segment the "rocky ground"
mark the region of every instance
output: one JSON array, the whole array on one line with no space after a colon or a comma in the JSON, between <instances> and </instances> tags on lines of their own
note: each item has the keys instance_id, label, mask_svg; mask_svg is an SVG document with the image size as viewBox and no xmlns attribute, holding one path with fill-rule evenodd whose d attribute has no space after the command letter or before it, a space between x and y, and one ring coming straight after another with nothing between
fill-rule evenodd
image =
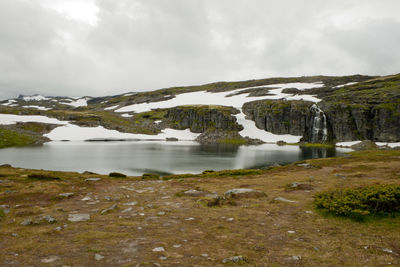
<instances>
[{"instance_id":1,"label":"rocky ground","mask_svg":"<svg viewBox=\"0 0 400 267\"><path fill-rule=\"evenodd\" d=\"M90 173L68 173L20 169L7 166L0 166L0 266L215 266L240 264L254 266L400 266L400 217L373 219L361 222L323 215L314 209L312 202L315 193L323 190L344 187L355 187L380 183L396 184L400 182L400 151L370 151L353 153L349 157L311 160L273 168L254 175L216 177L210 176L176 177L170 180L144 180L139 177L116 178Z\"/></svg>"}]
</instances>

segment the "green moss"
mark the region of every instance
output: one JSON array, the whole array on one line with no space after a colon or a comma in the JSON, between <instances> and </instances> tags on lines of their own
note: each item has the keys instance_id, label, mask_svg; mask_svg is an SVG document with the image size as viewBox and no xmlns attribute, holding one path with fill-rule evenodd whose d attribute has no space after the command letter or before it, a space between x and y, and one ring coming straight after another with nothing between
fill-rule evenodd
<instances>
[{"instance_id":1,"label":"green moss","mask_svg":"<svg viewBox=\"0 0 400 267\"><path fill-rule=\"evenodd\" d=\"M220 139L216 141L219 143L226 144L238 145L241 145L246 144L246 140L244 139Z\"/></svg>"},{"instance_id":2,"label":"green moss","mask_svg":"<svg viewBox=\"0 0 400 267\"><path fill-rule=\"evenodd\" d=\"M160 179L160 176L157 174L150 173L146 173L142 175L142 179L145 180L156 180Z\"/></svg>"},{"instance_id":3,"label":"green moss","mask_svg":"<svg viewBox=\"0 0 400 267\"><path fill-rule=\"evenodd\" d=\"M324 148L333 148L336 146L333 144L317 143L303 143L299 145L301 146L299 147L307 147Z\"/></svg>"},{"instance_id":4,"label":"green moss","mask_svg":"<svg viewBox=\"0 0 400 267\"><path fill-rule=\"evenodd\" d=\"M0 128L0 148L10 147L14 147L31 145L35 143L35 139L33 137L26 134L19 133L15 131Z\"/></svg>"},{"instance_id":5,"label":"green moss","mask_svg":"<svg viewBox=\"0 0 400 267\"><path fill-rule=\"evenodd\" d=\"M43 181L49 181L62 180L58 177L50 174L36 173L32 173L34 174L29 174L28 177L30 179L38 180Z\"/></svg>"},{"instance_id":6,"label":"green moss","mask_svg":"<svg viewBox=\"0 0 400 267\"><path fill-rule=\"evenodd\" d=\"M127 175L120 173L116 172L112 172L108 175L111 177L118 178L123 178L127 177Z\"/></svg>"}]
</instances>

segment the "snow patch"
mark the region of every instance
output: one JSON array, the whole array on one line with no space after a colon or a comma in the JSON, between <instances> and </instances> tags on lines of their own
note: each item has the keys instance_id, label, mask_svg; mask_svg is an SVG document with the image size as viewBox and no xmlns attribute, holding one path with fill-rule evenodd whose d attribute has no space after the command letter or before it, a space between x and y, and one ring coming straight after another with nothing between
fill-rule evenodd
<instances>
[{"instance_id":1,"label":"snow patch","mask_svg":"<svg viewBox=\"0 0 400 267\"><path fill-rule=\"evenodd\" d=\"M15 102L16 103L18 101L11 99L9 100L8 101L8 102L1 104L4 106L13 106Z\"/></svg>"},{"instance_id":2,"label":"snow patch","mask_svg":"<svg viewBox=\"0 0 400 267\"><path fill-rule=\"evenodd\" d=\"M40 95L34 95L32 96L23 96L22 98L23 100L28 102L29 101L40 101L49 100L51 99Z\"/></svg>"},{"instance_id":3,"label":"snow patch","mask_svg":"<svg viewBox=\"0 0 400 267\"><path fill-rule=\"evenodd\" d=\"M347 141L345 142L340 142L336 143L336 146L345 147L350 147L356 144L361 143L361 141Z\"/></svg>"},{"instance_id":4,"label":"snow patch","mask_svg":"<svg viewBox=\"0 0 400 267\"><path fill-rule=\"evenodd\" d=\"M351 82L344 84L333 87L334 88L341 88L347 86L354 85L352 84L356 84L359 82Z\"/></svg>"},{"instance_id":5,"label":"snow patch","mask_svg":"<svg viewBox=\"0 0 400 267\"><path fill-rule=\"evenodd\" d=\"M116 108L120 106L119 105L116 105L114 106L109 107L103 109L105 110L109 110L116 109Z\"/></svg>"},{"instance_id":6,"label":"snow patch","mask_svg":"<svg viewBox=\"0 0 400 267\"><path fill-rule=\"evenodd\" d=\"M157 135L136 134L117 132L119 131L106 129L102 126L94 127L81 127L76 125L70 124L61 127L57 127L49 133L44 135L45 136L54 141L63 140L79 141L93 139L145 139L160 140L164 140L169 137L173 137L177 138L181 140L192 140L196 139L199 134L190 132L189 129L184 130L164 129L161 133Z\"/></svg>"},{"instance_id":7,"label":"snow patch","mask_svg":"<svg viewBox=\"0 0 400 267\"><path fill-rule=\"evenodd\" d=\"M0 124L5 125L16 124L14 123L21 122L36 122L40 123L57 124L65 125L69 123L66 121L61 121L57 119L44 116L40 116L36 115L32 116L25 115L27 116L8 114L0 114Z\"/></svg>"},{"instance_id":8,"label":"snow patch","mask_svg":"<svg viewBox=\"0 0 400 267\"><path fill-rule=\"evenodd\" d=\"M49 110L53 109L52 108L48 108L40 106L30 105L28 106L22 106L22 108L33 108L46 111Z\"/></svg>"},{"instance_id":9,"label":"snow patch","mask_svg":"<svg viewBox=\"0 0 400 267\"><path fill-rule=\"evenodd\" d=\"M376 142L376 145L381 146L388 146L392 148L399 147L400 147L400 142L394 143L380 142Z\"/></svg>"},{"instance_id":10,"label":"snow patch","mask_svg":"<svg viewBox=\"0 0 400 267\"><path fill-rule=\"evenodd\" d=\"M133 115L127 114L123 114L120 116L128 118L133 117Z\"/></svg>"},{"instance_id":11,"label":"snow patch","mask_svg":"<svg viewBox=\"0 0 400 267\"><path fill-rule=\"evenodd\" d=\"M254 100L273 99L287 99L292 97L294 101L297 97L300 101L301 98L314 102L322 101L312 96L303 95L299 96L295 96L292 94L288 94L282 93L282 90L288 88L299 88L302 90L321 87L324 85L320 83L288 83L286 84L277 84L262 86L242 88L232 91L215 93L203 91L193 92L180 94L171 99L165 101L145 103L129 105L116 110L114 112L135 112L137 113L150 111L157 108L170 108L182 105L214 105L231 106L237 108L241 108L243 104ZM233 95L243 90L260 88L258 87L269 87L274 88L279 87L279 89L271 89L270 93L274 95L258 97L251 97L246 94Z\"/></svg>"},{"instance_id":12,"label":"snow patch","mask_svg":"<svg viewBox=\"0 0 400 267\"><path fill-rule=\"evenodd\" d=\"M60 102L60 104L63 104L75 107L82 107L87 106L87 100L91 99L89 98L85 98L87 97L83 98L82 98L74 100L68 99L62 101L66 101L67 100L71 102L68 103L64 102Z\"/></svg>"}]
</instances>

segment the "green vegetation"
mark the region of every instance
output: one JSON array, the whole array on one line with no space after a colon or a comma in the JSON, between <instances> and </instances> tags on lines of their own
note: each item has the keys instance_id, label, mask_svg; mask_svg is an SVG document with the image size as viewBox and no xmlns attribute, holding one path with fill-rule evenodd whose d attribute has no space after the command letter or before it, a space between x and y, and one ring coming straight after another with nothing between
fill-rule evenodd
<instances>
[{"instance_id":1,"label":"green vegetation","mask_svg":"<svg viewBox=\"0 0 400 267\"><path fill-rule=\"evenodd\" d=\"M362 188L352 189L351 188L328 191L316 194L314 202L316 208L327 212L337 216L343 216L355 219L362 219L368 215L393 216L400 212L400 185L376 185L372 186L367 186Z\"/></svg>"},{"instance_id":2,"label":"green vegetation","mask_svg":"<svg viewBox=\"0 0 400 267\"><path fill-rule=\"evenodd\" d=\"M157 180L161 177L157 174L150 173L146 173L142 175L142 179L145 180Z\"/></svg>"},{"instance_id":3,"label":"green vegetation","mask_svg":"<svg viewBox=\"0 0 400 267\"><path fill-rule=\"evenodd\" d=\"M324 101L335 103L357 104L361 105L370 104L383 104L385 108L389 103L395 103L400 104L400 74L395 75L386 76L373 79L362 82L352 85L340 88L331 92L328 96L324 97ZM393 104L389 104L391 110Z\"/></svg>"},{"instance_id":4,"label":"green vegetation","mask_svg":"<svg viewBox=\"0 0 400 267\"><path fill-rule=\"evenodd\" d=\"M123 178L127 177L127 175L120 173L116 172L113 172L109 173L110 178L111 177L118 178Z\"/></svg>"},{"instance_id":5,"label":"green vegetation","mask_svg":"<svg viewBox=\"0 0 400 267\"><path fill-rule=\"evenodd\" d=\"M18 133L18 132L2 128L0 128L0 148L11 147L25 146L35 144L35 139L31 136L26 134Z\"/></svg>"},{"instance_id":6,"label":"green vegetation","mask_svg":"<svg viewBox=\"0 0 400 267\"><path fill-rule=\"evenodd\" d=\"M324 148L334 148L335 146L334 144L324 143L302 143L301 142L300 147L307 147Z\"/></svg>"},{"instance_id":7,"label":"green vegetation","mask_svg":"<svg viewBox=\"0 0 400 267\"><path fill-rule=\"evenodd\" d=\"M31 179L43 181L48 181L61 180L60 178L51 174L45 173L33 173L28 175L28 178Z\"/></svg>"}]
</instances>

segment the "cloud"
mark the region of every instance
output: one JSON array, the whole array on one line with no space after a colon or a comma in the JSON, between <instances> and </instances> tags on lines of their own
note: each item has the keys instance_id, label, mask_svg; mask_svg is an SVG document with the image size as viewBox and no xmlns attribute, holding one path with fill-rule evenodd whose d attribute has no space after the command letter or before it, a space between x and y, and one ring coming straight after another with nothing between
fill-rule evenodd
<instances>
[{"instance_id":1,"label":"cloud","mask_svg":"<svg viewBox=\"0 0 400 267\"><path fill-rule=\"evenodd\" d=\"M89 0L85 1L47 0L1 0L0 8L0 98L24 94L40 93L48 95L102 95L155 89L177 85L200 84L213 81L250 79L274 76L289 76L323 74L351 74L355 73L378 74L398 73L400 68L400 54L396 49L400 43L400 22L396 11L400 6L397 0L378 1L368 0L351 0L321 1L317 0L247 1L241 0L197 1L175 0L166 1L154 0ZM73 8L86 7L75 14Z\"/></svg>"}]
</instances>

